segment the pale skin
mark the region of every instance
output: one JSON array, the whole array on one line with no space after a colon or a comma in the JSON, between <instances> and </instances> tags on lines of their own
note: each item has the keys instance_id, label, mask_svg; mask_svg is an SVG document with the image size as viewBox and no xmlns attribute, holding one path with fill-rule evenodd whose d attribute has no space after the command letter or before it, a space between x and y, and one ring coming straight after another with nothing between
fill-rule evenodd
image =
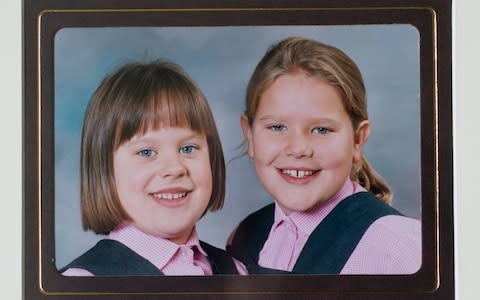
<instances>
[{"instance_id":1,"label":"pale skin","mask_svg":"<svg viewBox=\"0 0 480 300\"><path fill-rule=\"evenodd\" d=\"M195 132L188 128L174 127L166 127L158 129L150 129L143 135L136 135L130 140L120 145L114 153L114 174L117 191L122 206L131 218L134 226L149 234L170 240L178 244L184 244L189 238L196 223L202 216L208 205L212 191L212 176L209 157L209 150L205 135Z\"/></svg>"},{"instance_id":2,"label":"pale skin","mask_svg":"<svg viewBox=\"0 0 480 300\"><path fill-rule=\"evenodd\" d=\"M353 164L361 159L362 148L370 133L370 125L368 120L363 120L355 130L351 121L343 106L340 94L332 85L300 71L295 73L279 76L261 95L256 114L250 128L246 115L242 116L240 121L243 132L248 144L248 154L253 160L257 174L264 187L273 197L286 215L293 211L307 211L315 208L329 200L338 192L349 176Z\"/></svg>"}]
</instances>

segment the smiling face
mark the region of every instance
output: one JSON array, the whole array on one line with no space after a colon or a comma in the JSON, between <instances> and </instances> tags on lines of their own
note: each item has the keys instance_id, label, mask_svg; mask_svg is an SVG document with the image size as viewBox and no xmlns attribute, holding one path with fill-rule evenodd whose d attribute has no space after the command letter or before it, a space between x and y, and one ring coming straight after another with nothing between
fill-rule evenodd
<instances>
[{"instance_id":1,"label":"smiling face","mask_svg":"<svg viewBox=\"0 0 480 300\"><path fill-rule=\"evenodd\" d=\"M146 233L168 239L179 244L186 243L196 223L203 214L207 207L212 193L212 175L209 157L209 151L205 135L197 133L188 128L172 127L162 127L164 128L147 130L144 135L136 135L128 141L122 144L114 152L113 162L116 189L121 205L131 218L134 225Z\"/></svg>"},{"instance_id":2,"label":"smiling face","mask_svg":"<svg viewBox=\"0 0 480 300\"><path fill-rule=\"evenodd\" d=\"M267 191L275 198L285 214L295 211L307 211L328 200L340 189L350 174L352 163L360 159L362 146L368 137L370 128L368 121L362 121L355 133L350 119L343 106L341 96L333 86L303 72L279 76L261 95L258 107L250 126L246 116L242 116L241 125L248 143L248 154L253 159L258 176Z\"/></svg>"}]
</instances>

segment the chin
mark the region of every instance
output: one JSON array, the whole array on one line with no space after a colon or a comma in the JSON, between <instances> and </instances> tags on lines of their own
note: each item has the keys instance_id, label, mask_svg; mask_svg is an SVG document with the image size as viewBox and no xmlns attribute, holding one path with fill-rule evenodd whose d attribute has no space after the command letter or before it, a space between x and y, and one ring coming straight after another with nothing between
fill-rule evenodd
<instances>
[{"instance_id":1,"label":"chin","mask_svg":"<svg viewBox=\"0 0 480 300\"><path fill-rule=\"evenodd\" d=\"M277 202L285 209L286 209L291 212L295 211L302 212L308 211L317 208L321 203L322 202L308 203L304 203L306 202L300 203L282 202L285 203L288 205L285 205L281 202Z\"/></svg>"}]
</instances>

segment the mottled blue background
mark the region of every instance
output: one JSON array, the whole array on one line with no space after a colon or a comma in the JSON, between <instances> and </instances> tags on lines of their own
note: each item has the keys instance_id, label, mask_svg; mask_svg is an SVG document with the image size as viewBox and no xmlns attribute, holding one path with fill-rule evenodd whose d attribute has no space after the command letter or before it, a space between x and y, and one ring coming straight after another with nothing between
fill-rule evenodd
<instances>
[{"instance_id":1,"label":"mottled blue background","mask_svg":"<svg viewBox=\"0 0 480 300\"><path fill-rule=\"evenodd\" d=\"M271 201L260 185L248 157L230 160L242 152L237 148L242 140L239 117L243 109L246 84L256 64L271 44L285 37L295 35L313 38L340 48L354 59L362 71L367 89L370 119L372 123L372 134L365 149L368 159L380 174L388 180L394 191L394 205L405 214L416 218L420 218L420 142L419 71L419 36L415 28L408 25L356 25L346 26L188 27L151 28L147 27L111 28L66 28L59 31L55 38L55 227L56 264L61 267L93 245L101 237L82 230L80 219L79 196L79 153L82 122L85 109L91 95L105 75L125 62L136 61L148 61L158 58L171 60L181 65L197 83L206 95L214 113L227 160L227 191L224 209L215 213L208 213L199 223L198 230L202 239L223 248L228 235L243 217Z\"/></svg>"}]
</instances>

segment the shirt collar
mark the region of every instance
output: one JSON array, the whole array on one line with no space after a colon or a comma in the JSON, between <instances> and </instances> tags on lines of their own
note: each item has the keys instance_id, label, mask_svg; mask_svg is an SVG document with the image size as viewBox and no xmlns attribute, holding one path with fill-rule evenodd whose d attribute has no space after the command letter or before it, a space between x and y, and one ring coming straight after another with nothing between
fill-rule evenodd
<instances>
[{"instance_id":1,"label":"shirt collar","mask_svg":"<svg viewBox=\"0 0 480 300\"><path fill-rule=\"evenodd\" d=\"M192 248L192 249L197 248L200 253L205 256L208 256L204 249L201 247L197 232L196 231L195 226L190 237L185 244L185 246Z\"/></svg>"},{"instance_id":2,"label":"shirt collar","mask_svg":"<svg viewBox=\"0 0 480 300\"><path fill-rule=\"evenodd\" d=\"M280 222L284 221L288 222L291 221L297 228L300 231L309 236L313 231L333 209L337 205L345 198L353 194L362 191L366 190L356 182L352 181L349 177L333 197L313 210L304 212L302 211L293 211L287 217L276 202L275 208L274 227L278 226Z\"/></svg>"},{"instance_id":3,"label":"shirt collar","mask_svg":"<svg viewBox=\"0 0 480 300\"><path fill-rule=\"evenodd\" d=\"M107 238L118 241L122 243L143 257L148 260L158 268L161 269L175 256L180 247L185 246L191 248L197 248L202 255L207 256L206 252L201 247L195 227L185 245L180 245L166 239L148 234L140 230L131 223L129 222L124 222L111 231Z\"/></svg>"}]
</instances>

